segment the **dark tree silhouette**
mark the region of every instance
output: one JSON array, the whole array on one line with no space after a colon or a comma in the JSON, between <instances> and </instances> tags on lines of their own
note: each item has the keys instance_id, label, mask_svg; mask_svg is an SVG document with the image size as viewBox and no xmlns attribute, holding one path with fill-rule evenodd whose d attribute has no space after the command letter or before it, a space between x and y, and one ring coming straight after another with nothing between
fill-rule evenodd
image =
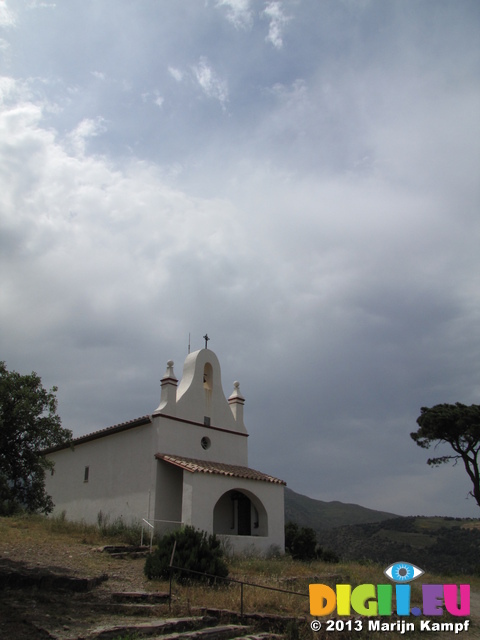
<instances>
[{"instance_id":1,"label":"dark tree silhouette","mask_svg":"<svg viewBox=\"0 0 480 640\"><path fill-rule=\"evenodd\" d=\"M480 436L480 405L474 405L468 406L457 402L456 404L442 404L436 405L431 408L423 407L417 421L419 429L410 435L417 445L427 449L433 444L447 443L453 450L455 454L428 459L427 464L435 466L452 461L456 462L461 459L474 488L470 493L480 507L480 479L479 466Z\"/></svg>"},{"instance_id":2,"label":"dark tree silhouette","mask_svg":"<svg viewBox=\"0 0 480 640\"><path fill-rule=\"evenodd\" d=\"M62 428L60 419L57 413L56 386L49 391L43 388L40 377L34 372L28 375L21 375L15 371L8 372L4 362L0 362L0 515L9 515L19 508L23 508L30 512L41 511L48 514L53 508L51 497L46 494L44 485L45 479L45 470L53 468L53 463L42 456L42 450L69 441L72 435L70 430Z\"/></svg>"}]
</instances>

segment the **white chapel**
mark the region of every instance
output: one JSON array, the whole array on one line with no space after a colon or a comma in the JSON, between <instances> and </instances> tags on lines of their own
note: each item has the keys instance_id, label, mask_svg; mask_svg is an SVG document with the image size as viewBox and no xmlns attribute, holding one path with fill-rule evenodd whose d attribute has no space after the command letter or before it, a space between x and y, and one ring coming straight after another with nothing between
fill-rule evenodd
<instances>
[{"instance_id":1,"label":"white chapel","mask_svg":"<svg viewBox=\"0 0 480 640\"><path fill-rule=\"evenodd\" d=\"M213 351L205 348L188 355L184 364L182 378L179 385L170 359L161 382L161 399L158 408L151 414L74 439L73 446L66 445L50 449L44 454L55 463L52 475L47 474L45 491L52 496L56 514L65 511L68 519L96 523L100 512L111 521L121 517L125 522L148 520L159 534L187 524L228 539L229 547L238 552L249 550L264 554L273 546L284 550L284 481L248 467L248 436L243 417L245 400L240 391L239 383L235 381L232 393L227 400L222 389L220 364Z\"/></svg>"}]
</instances>

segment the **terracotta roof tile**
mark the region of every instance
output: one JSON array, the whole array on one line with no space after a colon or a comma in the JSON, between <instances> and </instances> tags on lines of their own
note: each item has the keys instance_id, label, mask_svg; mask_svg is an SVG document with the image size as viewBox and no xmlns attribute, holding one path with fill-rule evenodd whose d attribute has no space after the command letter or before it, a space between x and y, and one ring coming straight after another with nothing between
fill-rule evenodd
<instances>
[{"instance_id":1,"label":"terracotta roof tile","mask_svg":"<svg viewBox=\"0 0 480 640\"><path fill-rule=\"evenodd\" d=\"M274 477L247 467L184 457L176 455L157 453L155 457L177 466L187 471L194 473L216 474L221 475L262 481L286 485L284 481Z\"/></svg>"}]
</instances>

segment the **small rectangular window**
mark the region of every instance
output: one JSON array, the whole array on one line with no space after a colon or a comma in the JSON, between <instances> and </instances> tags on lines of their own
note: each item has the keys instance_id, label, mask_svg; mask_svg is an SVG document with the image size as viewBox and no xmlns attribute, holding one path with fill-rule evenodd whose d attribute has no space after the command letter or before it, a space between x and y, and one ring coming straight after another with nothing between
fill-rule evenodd
<instances>
[{"instance_id":1,"label":"small rectangular window","mask_svg":"<svg viewBox=\"0 0 480 640\"><path fill-rule=\"evenodd\" d=\"M85 483L89 481L89 468L90 467L86 466L84 472L84 481Z\"/></svg>"},{"instance_id":2,"label":"small rectangular window","mask_svg":"<svg viewBox=\"0 0 480 640\"><path fill-rule=\"evenodd\" d=\"M210 426L210 417L206 416L204 416L204 425L209 426Z\"/></svg>"}]
</instances>

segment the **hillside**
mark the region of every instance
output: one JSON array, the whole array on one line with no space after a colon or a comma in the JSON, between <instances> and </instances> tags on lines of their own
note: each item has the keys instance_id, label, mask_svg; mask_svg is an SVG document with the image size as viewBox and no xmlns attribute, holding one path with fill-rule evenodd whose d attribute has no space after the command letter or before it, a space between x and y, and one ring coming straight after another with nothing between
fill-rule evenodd
<instances>
[{"instance_id":1,"label":"hillside","mask_svg":"<svg viewBox=\"0 0 480 640\"><path fill-rule=\"evenodd\" d=\"M348 525L371 523L398 517L396 514L369 509L355 504L348 504L337 501L327 502L316 500L285 488L285 522L292 521L304 527L310 527L317 531Z\"/></svg>"},{"instance_id":2,"label":"hillside","mask_svg":"<svg viewBox=\"0 0 480 640\"><path fill-rule=\"evenodd\" d=\"M368 509L355 504L345 504L337 501L331 502L319 501L297 493L287 488L285 492L285 521L295 522L301 526L313 528L317 534L317 540L323 548L333 551L344 561L371 561L386 565L401 559L417 565L425 571L480 575L480 520L456 519L449 517L400 517L394 514Z\"/></svg>"},{"instance_id":3,"label":"hillside","mask_svg":"<svg viewBox=\"0 0 480 640\"><path fill-rule=\"evenodd\" d=\"M433 517L399 517L375 523L360 524L332 529L317 531L317 539L321 546L335 551L343 561L371 561L386 565L399 560L403 560L415 564L423 570L438 573L480 575L480 520Z\"/></svg>"}]
</instances>

